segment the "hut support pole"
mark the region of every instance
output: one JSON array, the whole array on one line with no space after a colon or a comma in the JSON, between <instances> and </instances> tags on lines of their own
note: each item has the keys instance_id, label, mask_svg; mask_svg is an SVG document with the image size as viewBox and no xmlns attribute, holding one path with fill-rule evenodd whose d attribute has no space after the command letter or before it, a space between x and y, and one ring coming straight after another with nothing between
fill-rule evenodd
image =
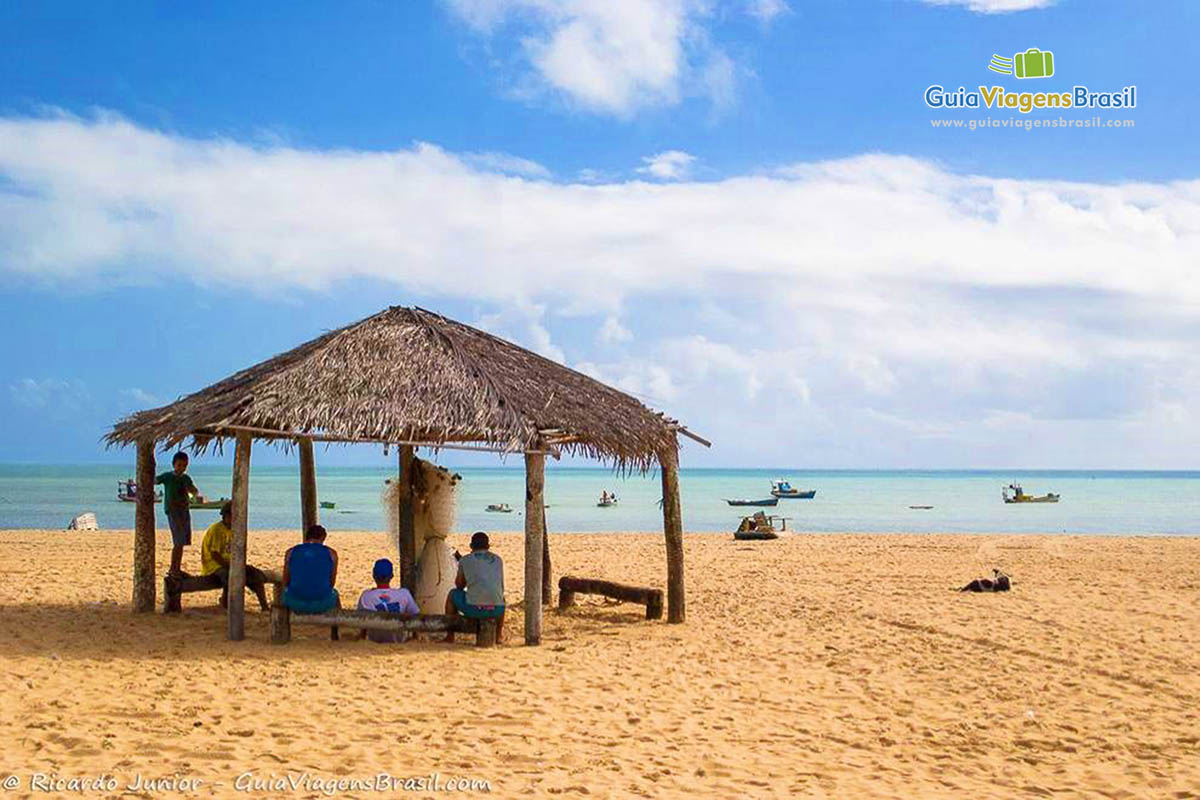
<instances>
[{"instance_id":1,"label":"hut support pole","mask_svg":"<svg viewBox=\"0 0 1200 800\"><path fill-rule=\"evenodd\" d=\"M552 589L551 578L552 574L550 553L549 546L549 536L544 505L543 504L542 515L542 536L543 540L542 563L542 601L543 605L551 605L553 601L552 596Z\"/></svg>"},{"instance_id":2,"label":"hut support pole","mask_svg":"<svg viewBox=\"0 0 1200 800\"><path fill-rule=\"evenodd\" d=\"M660 456L664 526L667 560L668 592L668 623L683 623L685 619L685 592L681 509L678 472L678 451L676 446L663 451Z\"/></svg>"},{"instance_id":3,"label":"hut support pole","mask_svg":"<svg viewBox=\"0 0 1200 800\"><path fill-rule=\"evenodd\" d=\"M155 467L154 444L151 440L137 441L137 469L136 474L137 490L135 520L133 577L133 606L135 613L153 612L156 601L155 570L156 544L154 499L155 491Z\"/></svg>"},{"instance_id":4,"label":"hut support pole","mask_svg":"<svg viewBox=\"0 0 1200 800\"><path fill-rule=\"evenodd\" d=\"M401 587L415 592L416 560L418 555L415 551L415 524L412 488L413 484L414 450L411 445L402 445L399 452L399 490L398 494L399 544L399 556Z\"/></svg>"},{"instance_id":5,"label":"hut support pole","mask_svg":"<svg viewBox=\"0 0 1200 800\"><path fill-rule=\"evenodd\" d=\"M538 453L525 453L526 488L524 568L524 622L525 644L530 645L540 645L542 628L542 574L544 553L543 549L544 471L545 455Z\"/></svg>"},{"instance_id":6,"label":"hut support pole","mask_svg":"<svg viewBox=\"0 0 1200 800\"><path fill-rule=\"evenodd\" d=\"M249 433L239 431L237 435L233 475L232 498L233 528L231 545L227 603L228 639L232 641L240 641L244 639L245 572L247 551L249 476L251 449L251 438Z\"/></svg>"},{"instance_id":7,"label":"hut support pole","mask_svg":"<svg viewBox=\"0 0 1200 800\"><path fill-rule=\"evenodd\" d=\"M302 518L302 536L310 527L319 523L316 477L313 444L312 439L305 437L298 440L300 471L300 491Z\"/></svg>"}]
</instances>

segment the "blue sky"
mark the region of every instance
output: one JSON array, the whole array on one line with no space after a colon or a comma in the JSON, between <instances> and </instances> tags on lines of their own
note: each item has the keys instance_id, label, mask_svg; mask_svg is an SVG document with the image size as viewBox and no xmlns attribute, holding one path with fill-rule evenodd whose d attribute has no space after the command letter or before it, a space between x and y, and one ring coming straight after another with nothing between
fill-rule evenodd
<instances>
[{"instance_id":1,"label":"blue sky","mask_svg":"<svg viewBox=\"0 0 1200 800\"><path fill-rule=\"evenodd\" d=\"M713 451L687 450L684 464L838 467L1193 467L1200 438L1200 362L1192 351L1200 320L1197 92L1189 56L1200 18L1194 4L1016 0L829 2L641 0L458 0L439 3L174 4L13 2L0 5L0 293L10 334L1 338L0 461L89 461L130 457L101 451L97 440L119 414L166 401L389 304L420 304L496 332L634 393L714 438ZM1011 111L931 111L921 98L932 83L1025 91L1138 87L1137 109L1053 113L1053 117L1133 120L1124 129L933 129L931 119L1020 119ZM1054 51L1056 76L1024 81L987 71L988 58L1032 47ZM376 452L349 450L330 459L375 464Z\"/></svg>"}]
</instances>

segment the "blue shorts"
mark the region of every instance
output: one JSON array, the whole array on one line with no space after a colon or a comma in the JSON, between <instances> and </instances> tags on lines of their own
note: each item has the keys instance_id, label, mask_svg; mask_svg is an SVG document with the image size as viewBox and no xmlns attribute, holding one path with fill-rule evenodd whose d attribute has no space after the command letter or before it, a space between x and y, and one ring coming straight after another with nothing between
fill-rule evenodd
<instances>
[{"instance_id":1,"label":"blue shorts","mask_svg":"<svg viewBox=\"0 0 1200 800\"><path fill-rule=\"evenodd\" d=\"M186 509L166 510L169 528L172 536L173 545L177 547L189 546L191 542L191 525L190 510Z\"/></svg>"},{"instance_id":2,"label":"blue shorts","mask_svg":"<svg viewBox=\"0 0 1200 800\"><path fill-rule=\"evenodd\" d=\"M450 590L450 596L455 608L462 616L472 619L486 619L499 618L505 614L505 605L489 606L475 606L468 603L466 599L466 590L458 588Z\"/></svg>"},{"instance_id":3,"label":"blue shorts","mask_svg":"<svg viewBox=\"0 0 1200 800\"><path fill-rule=\"evenodd\" d=\"M319 614L338 607L340 600L337 589L331 589L329 596L315 600L295 596L290 589L285 589L282 598L284 605L292 611L301 614Z\"/></svg>"}]
</instances>

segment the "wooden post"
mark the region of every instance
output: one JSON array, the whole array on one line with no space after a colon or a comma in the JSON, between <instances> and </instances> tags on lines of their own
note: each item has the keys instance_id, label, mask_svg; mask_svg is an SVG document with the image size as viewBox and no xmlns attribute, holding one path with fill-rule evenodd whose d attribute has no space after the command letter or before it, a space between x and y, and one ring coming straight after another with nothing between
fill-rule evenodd
<instances>
[{"instance_id":1,"label":"wooden post","mask_svg":"<svg viewBox=\"0 0 1200 800\"><path fill-rule=\"evenodd\" d=\"M244 639L245 572L247 547L249 476L251 449L251 435L246 432L238 432L236 439L236 447L233 477L232 495L233 531L231 546L227 604L228 640L239 641Z\"/></svg>"},{"instance_id":2,"label":"wooden post","mask_svg":"<svg viewBox=\"0 0 1200 800\"><path fill-rule=\"evenodd\" d=\"M137 466L136 473L137 491L135 517L133 581L133 610L138 613L153 612L156 601L156 563L155 500L155 466L154 445L152 441L144 440L137 443Z\"/></svg>"},{"instance_id":3,"label":"wooden post","mask_svg":"<svg viewBox=\"0 0 1200 800\"><path fill-rule=\"evenodd\" d=\"M527 645L540 645L542 626L542 603L543 530L542 524L544 505L543 497L545 456L540 453L525 453L526 490L524 568L524 621L525 641Z\"/></svg>"},{"instance_id":4,"label":"wooden post","mask_svg":"<svg viewBox=\"0 0 1200 800\"><path fill-rule=\"evenodd\" d=\"M290 610L277 601L272 604L270 615L270 632L272 644L286 644L291 640Z\"/></svg>"},{"instance_id":5,"label":"wooden post","mask_svg":"<svg viewBox=\"0 0 1200 800\"><path fill-rule=\"evenodd\" d=\"M300 492L302 520L301 540L306 531L313 525L319 524L319 517L313 445L312 439L305 437L298 440L300 471Z\"/></svg>"},{"instance_id":6,"label":"wooden post","mask_svg":"<svg viewBox=\"0 0 1200 800\"><path fill-rule=\"evenodd\" d=\"M667 590L668 623L683 623L685 619L685 591L681 510L678 475L678 450L677 445L660 453L664 527L667 561L668 586Z\"/></svg>"},{"instance_id":7,"label":"wooden post","mask_svg":"<svg viewBox=\"0 0 1200 800\"><path fill-rule=\"evenodd\" d=\"M406 445L400 447L399 458L399 478L398 507L399 529L399 557L401 586L415 592L416 560L418 556L415 551L414 511L412 489L414 462L414 451L412 446Z\"/></svg>"},{"instance_id":8,"label":"wooden post","mask_svg":"<svg viewBox=\"0 0 1200 800\"><path fill-rule=\"evenodd\" d=\"M552 596L552 575L548 529L544 505L543 504L542 515L542 532L543 540L542 563L542 601L543 605L551 605L553 601Z\"/></svg>"},{"instance_id":9,"label":"wooden post","mask_svg":"<svg viewBox=\"0 0 1200 800\"><path fill-rule=\"evenodd\" d=\"M476 647L492 647L496 645L497 633L497 619L482 619L478 621L476 632Z\"/></svg>"}]
</instances>

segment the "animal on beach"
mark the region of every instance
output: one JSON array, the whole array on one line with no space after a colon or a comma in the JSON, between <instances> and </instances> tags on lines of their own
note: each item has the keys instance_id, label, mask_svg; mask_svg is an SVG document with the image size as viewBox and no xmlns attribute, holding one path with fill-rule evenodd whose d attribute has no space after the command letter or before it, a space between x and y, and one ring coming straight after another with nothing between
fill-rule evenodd
<instances>
[{"instance_id":1,"label":"animal on beach","mask_svg":"<svg viewBox=\"0 0 1200 800\"><path fill-rule=\"evenodd\" d=\"M1009 591L1011 588L1011 580L1009 576L997 569L993 569L993 579L983 578L976 578L966 585L959 589L960 592L996 592Z\"/></svg>"}]
</instances>

